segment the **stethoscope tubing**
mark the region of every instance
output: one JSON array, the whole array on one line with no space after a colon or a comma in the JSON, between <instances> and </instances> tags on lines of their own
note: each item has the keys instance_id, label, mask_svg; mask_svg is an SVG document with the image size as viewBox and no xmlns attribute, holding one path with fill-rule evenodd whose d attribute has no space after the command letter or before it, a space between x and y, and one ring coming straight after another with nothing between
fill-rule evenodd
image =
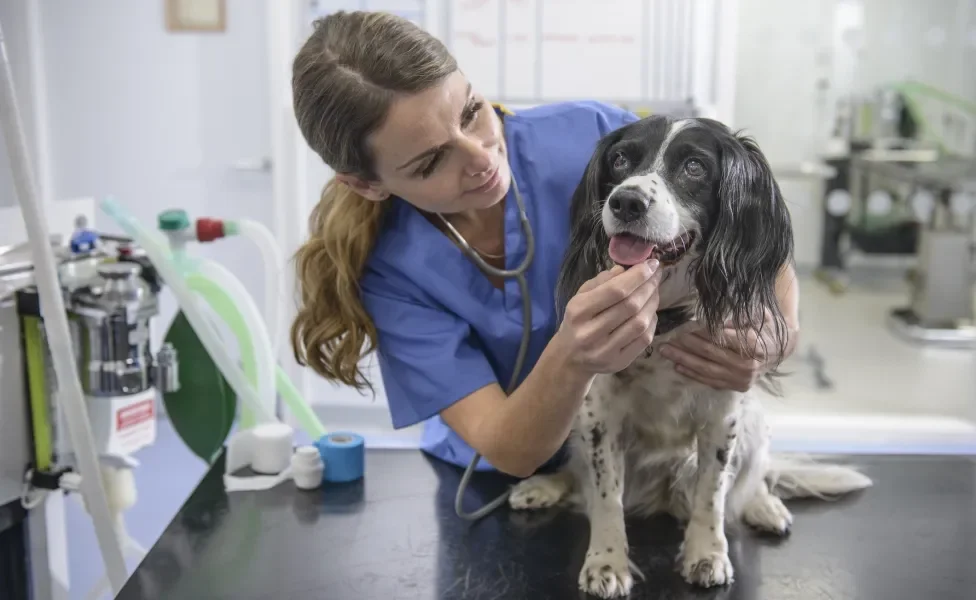
<instances>
[{"instance_id":1,"label":"stethoscope tubing","mask_svg":"<svg viewBox=\"0 0 976 600\"><path fill-rule=\"evenodd\" d=\"M532 327L531 300L527 281L525 276L534 258L535 250L535 239L514 173L511 178L512 189L519 211L520 226L526 238L526 254L518 266L512 269L500 269L489 264L475 251L453 226L443 216L439 215L463 251L486 275L503 278L515 278L519 286L523 309L523 330L519 349L509 384L506 389L506 394L511 395L517 386L527 352L529 339ZM489 514L507 501L511 490L506 491L480 508L470 513L463 511L462 502L467 487L477 464L481 458L481 453L476 453L463 474L457 492L455 502L455 511L460 518L471 521L478 520Z\"/></svg>"}]
</instances>

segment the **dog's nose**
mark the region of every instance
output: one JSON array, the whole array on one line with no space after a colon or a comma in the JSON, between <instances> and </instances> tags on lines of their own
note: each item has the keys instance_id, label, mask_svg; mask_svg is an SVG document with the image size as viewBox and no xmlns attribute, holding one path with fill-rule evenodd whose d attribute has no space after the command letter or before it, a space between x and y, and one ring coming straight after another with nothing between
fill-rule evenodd
<instances>
[{"instance_id":1,"label":"dog's nose","mask_svg":"<svg viewBox=\"0 0 976 600\"><path fill-rule=\"evenodd\" d=\"M649 199L641 192L635 189L620 189L608 199L612 215L624 223L628 223L638 219L644 214L648 207L649 203Z\"/></svg>"}]
</instances>

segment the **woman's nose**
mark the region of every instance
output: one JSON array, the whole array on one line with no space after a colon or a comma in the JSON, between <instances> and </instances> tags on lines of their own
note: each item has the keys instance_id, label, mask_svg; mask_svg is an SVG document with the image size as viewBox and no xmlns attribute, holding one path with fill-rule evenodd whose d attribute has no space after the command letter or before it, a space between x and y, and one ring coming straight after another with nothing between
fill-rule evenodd
<instances>
[{"instance_id":1,"label":"woman's nose","mask_svg":"<svg viewBox=\"0 0 976 600\"><path fill-rule=\"evenodd\" d=\"M493 145L486 146L482 140L468 138L465 142L464 149L468 157L466 168L467 173L471 175L478 175L494 167L495 165Z\"/></svg>"}]
</instances>

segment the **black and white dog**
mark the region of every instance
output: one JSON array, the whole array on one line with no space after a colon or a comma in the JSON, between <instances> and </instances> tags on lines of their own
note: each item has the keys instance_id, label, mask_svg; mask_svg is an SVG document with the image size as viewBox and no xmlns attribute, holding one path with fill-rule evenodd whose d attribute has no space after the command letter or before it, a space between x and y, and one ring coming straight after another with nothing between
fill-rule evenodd
<instances>
[{"instance_id":1,"label":"black and white dog","mask_svg":"<svg viewBox=\"0 0 976 600\"><path fill-rule=\"evenodd\" d=\"M621 372L596 378L576 419L568 468L556 474L538 475L517 484L509 499L513 509L541 509L572 497L582 502L590 519L590 541L578 582L584 591L606 598L627 595L638 572L629 559L624 515L668 512L687 525L679 560L681 573L688 582L703 586L725 585L734 579L724 524L741 521L761 530L785 535L793 519L780 498L841 494L871 486L871 480L851 468L771 457L762 405L751 393L719 391L682 376L655 349L670 338L698 327L715 334L731 321L743 337L750 328L763 332L757 352L775 352L786 344L787 329L775 295L777 275L792 261L793 237L789 213L766 160L756 143L713 120L652 116L621 128L602 138L573 197L571 239L557 290L562 309L583 283L614 264L633 265L656 256L663 270L655 340L645 354Z\"/></svg>"}]
</instances>

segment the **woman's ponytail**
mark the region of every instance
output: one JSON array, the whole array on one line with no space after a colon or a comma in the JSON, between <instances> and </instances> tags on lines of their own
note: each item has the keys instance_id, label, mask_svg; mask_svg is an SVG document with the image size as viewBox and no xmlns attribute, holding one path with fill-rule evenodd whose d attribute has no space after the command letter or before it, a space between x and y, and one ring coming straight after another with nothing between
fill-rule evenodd
<instances>
[{"instance_id":1,"label":"woman's ponytail","mask_svg":"<svg viewBox=\"0 0 976 600\"><path fill-rule=\"evenodd\" d=\"M301 364L309 366L325 378L361 389L372 387L359 368L360 359L376 347L376 330L359 297L359 280L378 234L386 203L370 201L360 196L349 187L333 178L324 189L320 201L311 213L309 221L309 238L296 254L296 273L301 304L291 330L291 338L296 360Z\"/></svg>"}]
</instances>

